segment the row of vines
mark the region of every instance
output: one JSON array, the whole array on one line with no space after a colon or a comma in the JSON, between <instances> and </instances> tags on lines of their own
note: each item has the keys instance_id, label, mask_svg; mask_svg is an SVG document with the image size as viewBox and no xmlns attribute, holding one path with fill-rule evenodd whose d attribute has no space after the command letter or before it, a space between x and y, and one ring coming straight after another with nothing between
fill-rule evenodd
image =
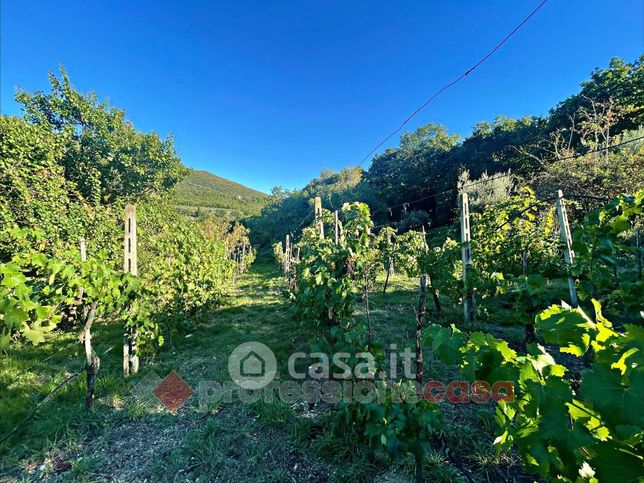
<instances>
[{"instance_id":1,"label":"row of vines","mask_svg":"<svg viewBox=\"0 0 644 483\"><path fill-rule=\"evenodd\" d=\"M236 275L252 263L256 253L249 242L247 229L239 224L209 216L196 218L180 215L173 205L172 189L187 173L175 151L172 138L161 139L154 133L146 134L135 130L122 111L99 101L94 94L81 94L74 89L64 70L61 79L51 74L52 93L18 93L17 100L24 105L24 117L0 116L0 353L14 350L26 344L40 344L57 331L74 331L84 338L91 324L115 323L132 332L138 353L152 356L174 333L189 331L206 318L212 308L220 305ZM138 274L124 271L124 211L127 204L137 204Z\"/></svg>"},{"instance_id":2,"label":"row of vines","mask_svg":"<svg viewBox=\"0 0 644 483\"><path fill-rule=\"evenodd\" d=\"M514 389L513 397L495 399L496 445L499 451L517 448L527 469L547 479L570 481L634 481L644 476L643 469L644 334L642 320L644 285L639 234L644 206L644 190L616 198L574 222L573 237L574 261L571 266L564 262L556 213L552 203L541 201L526 187L504 201L482 207L471 214L472 262L463 281L462 245L443 231L438 237L418 231L398 233L388 226L375 233L367 204L345 203L338 218L322 209L314 226L305 229L301 238L294 246L275 244L275 253L289 283L289 294L303 323L310 324L319 333L314 349L327 352L372 353L377 361L376 373L353 377L374 379L377 387L393 389L386 397L368 403L346 402L338 405L333 429L352 436L394 458L411 452L417 459L417 479L421 479L422 458L433 445L440 445L440 429L444 426L440 405L427 400L416 382L422 382L422 354L418 354L416 381L385 373L387 353L384 343L374 337L368 316L355 316L357 297L368 298L377 274L388 274L394 269L421 280L431 294L434 307L425 324L423 291L417 314L425 352L456 369L469 381L512 381ZM476 323L457 322L454 309L461 306L469 288L476 299ZM503 326L525 326L525 337L520 343L503 339ZM580 306L571 305L566 278L573 277ZM359 361L354 356L349 364L354 367Z\"/></svg>"},{"instance_id":3,"label":"row of vines","mask_svg":"<svg viewBox=\"0 0 644 483\"><path fill-rule=\"evenodd\" d=\"M123 272L123 235L115 233L107 239L85 238L88 260L82 260L77 239L51 247L43 230L13 226L2 233L2 241L13 246L11 256L0 263L0 319L1 323L0 350L10 350L11 345L24 340L36 344L43 342L48 332L58 329L70 329L81 326L90 306L96 305L98 319L137 327L138 344L144 351L152 352L165 343L163 338L175 331L189 331L221 302L235 274L252 263L254 251L248 248L247 235L240 237L246 253L241 266L237 246L227 249L227 237L214 236L207 225L176 220L171 208L157 205L144 206L139 212L139 276ZM124 223L116 217L111 222L117 228ZM240 238L234 229L230 234ZM20 250L14 248L21 245L25 248Z\"/></svg>"}]
</instances>

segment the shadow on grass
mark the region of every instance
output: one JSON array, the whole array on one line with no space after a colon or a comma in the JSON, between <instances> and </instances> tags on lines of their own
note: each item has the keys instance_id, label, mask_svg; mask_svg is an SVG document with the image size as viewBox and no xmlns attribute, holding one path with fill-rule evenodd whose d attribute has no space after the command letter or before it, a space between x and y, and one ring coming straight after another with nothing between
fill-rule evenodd
<instances>
[{"instance_id":1,"label":"shadow on grass","mask_svg":"<svg viewBox=\"0 0 644 483\"><path fill-rule=\"evenodd\" d=\"M101 428L116 424L123 419L145 416L146 410L131 404L130 390L148 371L155 371L161 378L173 369L180 373L188 383L196 387L202 378L221 379L228 376L226 364L229 353L240 343L251 340L262 342L269 346L285 364L295 343L305 344L305 332L293 327L288 306L280 294L280 281L274 268L267 264L258 264L252 272L240 278L225 306L214 311L208 321L198 326L189 334L174 334L156 355L143 359L140 375L127 379L122 378L122 325L114 323L97 323L94 328L94 346L101 359L101 367L97 377L95 410L89 414L84 407L85 377L84 372L67 384L18 432L0 446L0 472L10 469L17 460L46 450L62 438L72 442L101 432ZM0 437L12 430L66 377L84 367L84 351L77 341L77 332L55 332L40 346L17 344L0 361Z\"/></svg>"}]
</instances>

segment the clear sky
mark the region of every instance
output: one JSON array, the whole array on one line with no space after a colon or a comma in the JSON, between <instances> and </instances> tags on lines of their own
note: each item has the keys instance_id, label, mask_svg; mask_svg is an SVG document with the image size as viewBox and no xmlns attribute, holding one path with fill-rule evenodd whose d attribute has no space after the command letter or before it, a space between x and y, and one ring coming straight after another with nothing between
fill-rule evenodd
<instances>
[{"instance_id":1,"label":"clear sky","mask_svg":"<svg viewBox=\"0 0 644 483\"><path fill-rule=\"evenodd\" d=\"M91 90L125 110L138 129L173 134L184 163L268 192L272 186L301 187L324 168L337 169L354 165L436 89L463 72L490 49L538 4L539 0L365 1L245 1L213 2L182 1L1 0L1 112L16 115L20 109L13 99L16 85L30 91L47 88L47 73L64 63L77 89ZM644 51L644 13L643 0L549 0L543 9L493 57L463 82L439 98L407 126L411 129L431 121L444 124L451 132L467 135L478 120L491 120L499 114L511 116L546 113L556 102L573 93L594 67L605 66L614 55L632 61ZM387 145L397 145L397 135Z\"/></svg>"}]
</instances>

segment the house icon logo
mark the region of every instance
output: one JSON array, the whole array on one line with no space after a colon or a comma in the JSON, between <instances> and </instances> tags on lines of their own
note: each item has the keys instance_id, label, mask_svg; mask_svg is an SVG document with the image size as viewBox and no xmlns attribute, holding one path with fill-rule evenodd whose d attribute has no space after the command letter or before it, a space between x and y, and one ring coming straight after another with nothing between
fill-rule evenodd
<instances>
[{"instance_id":1,"label":"house icon logo","mask_svg":"<svg viewBox=\"0 0 644 483\"><path fill-rule=\"evenodd\" d=\"M260 377L264 375L265 371L265 361L257 354L253 351L246 355L241 361L241 365L240 372L243 377Z\"/></svg>"},{"instance_id":2,"label":"house icon logo","mask_svg":"<svg viewBox=\"0 0 644 483\"><path fill-rule=\"evenodd\" d=\"M236 347L231 354L228 361L228 368L231 379L238 385L243 388L252 390L261 389L270 383L276 375L276 360L272 351L264 344L257 342L246 342Z\"/></svg>"}]
</instances>

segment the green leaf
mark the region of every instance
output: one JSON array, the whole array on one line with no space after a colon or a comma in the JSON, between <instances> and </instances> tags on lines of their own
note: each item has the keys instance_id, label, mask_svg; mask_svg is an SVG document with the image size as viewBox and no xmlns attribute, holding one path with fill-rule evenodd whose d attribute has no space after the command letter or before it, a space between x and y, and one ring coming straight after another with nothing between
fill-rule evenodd
<instances>
[{"instance_id":1,"label":"green leaf","mask_svg":"<svg viewBox=\"0 0 644 483\"><path fill-rule=\"evenodd\" d=\"M11 339L11 337L10 332L6 332L4 329L1 335L0 333L0 349L1 351L5 351L9 346Z\"/></svg>"},{"instance_id":2,"label":"green leaf","mask_svg":"<svg viewBox=\"0 0 644 483\"><path fill-rule=\"evenodd\" d=\"M449 328L442 327L436 324L430 324L425 333L423 343L430 344L432 348L445 363L454 365L459 363L461 359L460 352L460 348L465 344L465 336L453 325Z\"/></svg>"},{"instance_id":3,"label":"green leaf","mask_svg":"<svg viewBox=\"0 0 644 483\"><path fill-rule=\"evenodd\" d=\"M612 370L595 362L590 370L583 375L580 389L584 400L592 403L595 409L600 413L603 420L613 427L620 425L632 425L644 427L644 375L644 369L640 368L632 372L630 381L624 381L619 371Z\"/></svg>"},{"instance_id":4,"label":"green leaf","mask_svg":"<svg viewBox=\"0 0 644 483\"><path fill-rule=\"evenodd\" d=\"M641 455L626 447L621 446L614 442L609 442L602 444L595 457L591 460L590 465L594 468L596 478L601 482L635 482L642 481L644 474L643 467L644 459Z\"/></svg>"},{"instance_id":5,"label":"green leaf","mask_svg":"<svg viewBox=\"0 0 644 483\"><path fill-rule=\"evenodd\" d=\"M13 328L17 328L21 326L23 322L29 319L28 313L24 310L20 308L13 306L8 306L3 315L5 323L8 327Z\"/></svg>"},{"instance_id":6,"label":"green leaf","mask_svg":"<svg viewBox=\"0 0 644 483\"><path fill-rule=\"evenodd\" d=\"M535 316L535 327L547 343L559 345L561 352L573 354L578 357L582 356L588 349L591 341L591 336L590 332L596 330L596 326L586 315L581 309L577 308L576 309L554 305Z\"/></svg>"},{"instance_id":7,"label":"green leaf","mask_svg":"<svg viewBox=\"0 0 644 483\"><path fill-rule=\"evenodd\" d=\"M44 330L38 330L30 328L25 325L21 331L22 333L32 344L37 345L45 341Z\"/></svg>"},{"instance_id":8,"label":"green leaf","mask_svg":"<svg viewBox=\"0 0 644 483\"><path fill-rule=\"evenodd\" d=\"M49 318L51 311L51 307L45 306L40 306L36 308L36 312L37 318L41 320L45 320Z\"/></svg>"}]
</instances>

